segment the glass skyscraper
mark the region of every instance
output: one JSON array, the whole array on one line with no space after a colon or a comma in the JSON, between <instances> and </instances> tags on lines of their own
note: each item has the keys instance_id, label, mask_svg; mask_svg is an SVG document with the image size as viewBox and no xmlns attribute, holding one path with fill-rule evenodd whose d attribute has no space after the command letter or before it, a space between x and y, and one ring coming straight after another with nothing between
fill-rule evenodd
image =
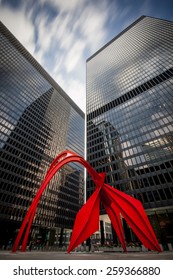
<instances>
[{"instance_id":1,"label":"glass skyscraper","mask_svg":"<svg viewBox=\"0 0 173 280\"><path fill-rule=\"evenodd\" d=\"M69 149L84 157L84 114L62 89L37 62L6 28L1 22L0 24L0 115L0 158L1 164L0 175L1 179L0 188L0 247L5 247L13 241L29 206L37 191L45 175L48 168L56 155L65 149ZM45 191L40 201L34 221L30 238L40 245L46 244L59 246L68 243L69 238L76 214L83 203L84 190L83 187L83 167L76 163L71 163L62 168L54 177Z\"/></svg>"},{"instance_id":2,"label":"glass skyscraper","mask_svg":"<svg viewBox=\"0 0 173 280\"><path fill-rule=\"evenodd\" d=\"M173 22L142 16L87 60L87 160L97 171L107 173L106 182L110 185L140 200L144 206L158 238L161 243L173 242ZM88 176L87 181L87 196L89 197L93 191L94 186ZM128 225L124 223L127 242L135 238L130 231ZM101 213L105 214L103 208Z\"/></svg>"}]
</instances>

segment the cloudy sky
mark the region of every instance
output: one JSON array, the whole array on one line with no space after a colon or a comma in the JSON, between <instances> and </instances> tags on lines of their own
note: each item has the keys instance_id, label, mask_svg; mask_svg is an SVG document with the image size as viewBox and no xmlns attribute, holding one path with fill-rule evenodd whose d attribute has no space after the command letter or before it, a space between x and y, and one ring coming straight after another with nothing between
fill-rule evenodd
<instances>
[{"instance_id":1,"label":"cloudy sky","mask_svg":"<svg viewBox=\"0 0 173 280\"><path fill-rule=\"evenodd\" d=\"M48 72L64 90L78 105L85 112L85 101L86 59L89 57L126 27L142 15L147 15L170 20L173 20L173 0L27 0L0 0L0 19L25 47Z\"/></svg>"}]
</instances>

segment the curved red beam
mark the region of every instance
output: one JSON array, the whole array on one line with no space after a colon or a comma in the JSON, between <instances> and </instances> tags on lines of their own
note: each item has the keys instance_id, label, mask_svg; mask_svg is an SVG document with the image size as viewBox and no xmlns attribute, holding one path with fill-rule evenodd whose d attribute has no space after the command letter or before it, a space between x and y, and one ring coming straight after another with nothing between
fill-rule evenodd
<instances>
[{"instance_id":1,"label":"curved red beam","mask_svg":"<svg viewBox=\"0 0 173 280\"><path fill-rule=\"evenodd\" d=\"M92 195L79 211L76 217L68 251L69 252L73 250L77 246L83 242L97 230L99 229L99 221L100 201L102 201L104 207L110 219L125 252L126 249L123 231L120 215L121 214L131 227L143 244L149 249L154 250L161 251L160 247L150 223L141 203L136 199L126 194L115 189L104 183L106 173L98 173L92 168L88 162L78 155L73 152L66 150L58 155L54 160L49 168L43 181L23 221L20 229L13 246L12 252L16 252L23 234L25 233L21 248L22 252L26 250L30 230L36 211L39 202L42 194L52 178L61 167L70 162L77 162L81 164L86 168L93 180L96 186L96 189Z\"/></svg>"},{"instance_id":2,"label":"curved red beam","mask_svg":"<svg viewBox=\"0 0 173 280\"><path fill-rule=\"evenodd\" d=\"M78 155L68 150L67 150L61 153L55 158L47 172L45 177L34 199L33 200L31 205L23 221L20 229L13 246L12 251L12 252L16 252L23 234L26 229L25 237L22 243L21 250L24 251L26 250L27 243L30 230L35 213L40 199L43 192L49 183L52 178L59 169L66 164L72 162L76 162L80 163L85 167L86 167L88 171L96 185L97 185L100 179L100 178L97 172L90 166L88 162Z\"/></svg>"}]
</instances>

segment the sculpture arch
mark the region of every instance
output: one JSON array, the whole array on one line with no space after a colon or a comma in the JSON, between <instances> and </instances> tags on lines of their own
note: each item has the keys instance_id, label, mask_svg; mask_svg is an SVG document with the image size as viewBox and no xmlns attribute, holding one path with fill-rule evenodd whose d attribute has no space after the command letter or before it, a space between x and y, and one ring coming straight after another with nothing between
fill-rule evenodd
<instances>
[{"instance_id":1,"label":"sculpture arch","mask_svg":"<svg viewBox=\"0 0 173 280\"><path fill-rule=\"evenodd\" d=\"M125 252L126 248L123 231L120 214L121 214L131 227L143 244L149 249L154 250L161 251L161 250L153 230L143 208L141 203L136 199L111 187L104 183L106 173L98 173L91 167L89 163L80 156L73 152L68 150L65 150L56 157L51 164L41 185L27 212L13 246L12 252L16 252L23 234L25 233L21 248L21 251L25 251L27 244L30 231L37 207L43 192L56 172L67 163L73 162L77 162L81 164L85 167L92 178L96 186L96 189L92 195L79 211L76 217L68 252L72 251L77 246L93 234L99 228L99 213L100 201L102 201L104 207L111 221L120 241Z\"/></svg>"}]
</instances>

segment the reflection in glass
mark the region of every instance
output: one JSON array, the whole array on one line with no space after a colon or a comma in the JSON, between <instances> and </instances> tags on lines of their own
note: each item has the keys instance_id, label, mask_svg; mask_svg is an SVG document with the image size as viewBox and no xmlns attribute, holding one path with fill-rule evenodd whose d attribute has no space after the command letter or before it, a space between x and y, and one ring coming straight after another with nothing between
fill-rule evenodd
<instances>
[{"instance_id":1,"label":"reflection in glass","mask_svg":"<svg viewBox=\"0 0 173 280\"><path fill-rule=\"evenodd\" d=\"M0 119L0 149L1 167L0 174L1 178L0 191L0 247L6 248L10 240L13 241L29 206L39 187L53 159L62 151L66 149L70 149L84 157L84 114L59 86L21 45L4 26L0 22L0 44L1 48L0 59L1 63L0 68L0 104L1 108ZM55 245L60 246L67 245L73 225L76 214L83 203L84 186L83 185L83 169L80 165L74 164L65 167L57 174L53 178L43 195L40 202L35 216L30 238L38 249L41 246Z\"/></svg>"},{"instance_id":2,"label":"reflection in glass","mask_svg":"<svg viewBox=\"0 0 173 280\"><path fill-rule=\"evenodd\" d=\"M157 221L155 211L162 211L165 218L166 211L173 212L173 110L173 55L173 22L161 20L144 16L139 19L88 59L87 62L87 159L91 165L101 172L107 172L106 181L114 187L124 191L140 200L148 212L153 222L156 223ZM87 195L90 196L94 187L89 177L87 179ZM170 230L166 232L166 242L173 242L173 231L170 235ZM163 235L162 227L157 223L157 234L159 236ZM132 237L128 229L127 225L125 225L126 229L127 239ZM172 221L169 220L173 228Z\"/></svg>"}]
</instances>

